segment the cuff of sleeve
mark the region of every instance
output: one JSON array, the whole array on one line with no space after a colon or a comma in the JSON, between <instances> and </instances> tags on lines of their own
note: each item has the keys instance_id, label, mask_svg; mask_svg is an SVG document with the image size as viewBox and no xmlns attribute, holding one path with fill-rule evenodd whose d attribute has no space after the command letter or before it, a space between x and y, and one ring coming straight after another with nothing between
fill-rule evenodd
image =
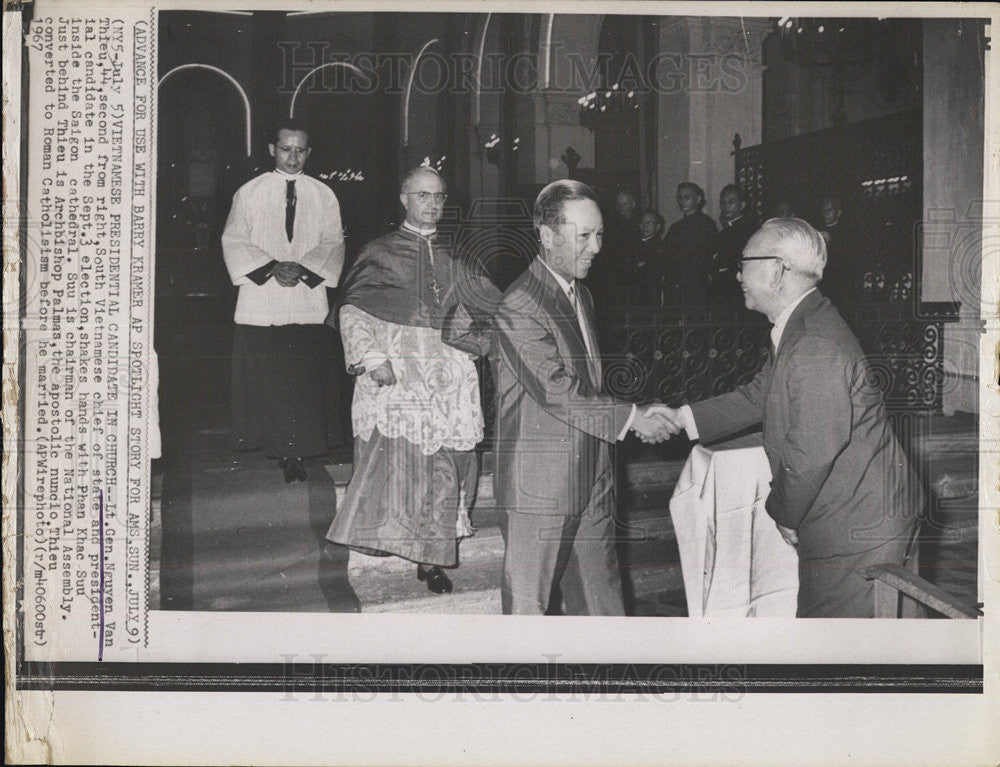
<instances>
[{"instance_id":1,"label":"cuff of sleeve","mask_svg":"<svg viewBox=\"0 0 1000 767\"><path fill-rule=\"evenodd\" d=\"M690 441L695 441L699 439L698 431L693 414L693 412L689 405L682 405L679 409L680 414L684 421L684 428Z\"/></svg>"},{"instance_id":2,"label":"cuff of sleeve","mask_svg":"<svg viewBox=\"0 0 1000 767\"><path fill-rule=\"evenodd\" d=\"M637 406L633 403L629 417L623 428L618 435L616 439L619 441L623 440L627 434L634 420L637 410Z\"/></svg>"},{"instance_id":3,"label":"cuff of sleeve","mask_svg":"<svg viewBox=\"0 0 1000 767\"><path fill-rule=\"evenodd\" d=\"M262 286L271 276L270 272L278 262L273 259L271 261L255 270L248 272L245 277L255 284Z\"/></svg>"},{"instance_id":4,"label":"cuff of sleeve","mask_svg":"<svg viewBox=\"0 0 1000 767\"><path fill-rule=\"evenodd\" d=\"M323 282L324 278L307 268L302 266L304 273L299 279L311 289L315 288Z\"/></svg>"},{"instance_id":5,"label":"cuff of sleeve","mask_svg":"<svg viewBox=\"0 0 1000 767\"><path fill-rule=\"evenodd\" d=\"M382 352L370 350L364 353L357 365L362 366L368 371L373 370L389 360L389 357Z\"/></svg>"}]
</instances>

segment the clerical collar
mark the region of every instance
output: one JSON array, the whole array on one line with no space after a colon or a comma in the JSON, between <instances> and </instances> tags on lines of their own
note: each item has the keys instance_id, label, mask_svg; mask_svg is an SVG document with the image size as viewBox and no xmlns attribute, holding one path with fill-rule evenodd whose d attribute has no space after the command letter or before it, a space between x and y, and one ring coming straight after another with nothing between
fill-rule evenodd
<instances>
[{"instance_id":1,"label":"clerical collar","mask_svg":"<svg viewBox=\"0 0 1000 767\"><path fill-rule=\"evenodd\" d=\"M402 227L408 231L426 238L433 236L436 232L436 226L426 230L414 226L407 221L403 220Z\"/></svg>"},{"instance_id":2,"label":"clerical collar","mask_svg":"<svg viewBox=\"0 0 1000 767\"><path fill-rule=\"evenodd\" d=\"M302 175L303 171L299 171L298 173L294 174L290 174L279 169L275 168L273 172L279 176L289 180L293 180Z\"/></svg>"}]
</instances>

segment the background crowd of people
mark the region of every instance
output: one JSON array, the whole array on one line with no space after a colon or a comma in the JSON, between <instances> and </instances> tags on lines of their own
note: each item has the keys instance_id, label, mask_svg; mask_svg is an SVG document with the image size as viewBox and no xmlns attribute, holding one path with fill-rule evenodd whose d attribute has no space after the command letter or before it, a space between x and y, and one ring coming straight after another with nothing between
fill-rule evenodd
<instances>
[{"instance_id":1,"label":"background crowd of people","mask_svg":"<svg viewBox=\"0 0 1000 767\"><path fill-rule=\"evenodd\" d=\"M618 305L655 306L679 310L717 310L743 306L743 297L736 276L738 260L747 242L762 224L747 193L736 184L728 184L719 191L719 223L703 212L707 201L706 192L697 184L686 180L678 185L675 198L680 217L667 226L665 216L651 207L641 208L636 196L628 189L618 189L605 207L605 230L601 256L587 281L599 307L607 308ZM824 277L824 291L834 299L847 300L854 271L852 257L858 249L843 221L843 206L838 196L824 196L814 224L826 241L830 265ZM779 200L768 217L793 217L801 213L791 201Z\"/></svg>"}]
</instances>

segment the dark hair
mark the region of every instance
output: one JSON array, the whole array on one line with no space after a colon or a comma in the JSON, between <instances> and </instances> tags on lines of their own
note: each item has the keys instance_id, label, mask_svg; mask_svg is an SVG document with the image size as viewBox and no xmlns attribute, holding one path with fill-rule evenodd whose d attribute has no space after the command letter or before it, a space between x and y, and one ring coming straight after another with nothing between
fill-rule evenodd
<instances>
[{"instance_id":1,"label":"dark hair","mask_svg":"<svg viewBox=\"0 0 1000 767\"><path fill-rule=\"evenodd\" d=\"M651 208L646 208L640 215L640 219L647 215L653 215L655 218L659 227L663 227L665 223L664 217L657 211Z\"/></svg>"},{"instance_id":2,"label":"dark hair","mask_svg":"<svg viewBox=\"0 0 1000 767\"><path fill-rule=\"evenodd\" d=\"M705 198L705 192L700 186L693 182L686 181L679 184L677 188L678 193L683 189L687 189L695 193L700 197L703 205Z\"/></svg>"},{"instance_id":3,"label":"dark hair","mask_svg":"<svg viewBox=\"0 0 1000 767\"><path fill-rule=\"evenodd\" d=\"M533 213L533 223L536 231L543 225L551 227L565 222L564 213L564 205L568 202L578 200L589 200L597 203L595 194L591 188L582 182L570 179L563 179L552 182L542 189L535 202Z\"/></svg>"},{"instance_id":4,"label":"dark hair","mask_svg":"<svg viewBox=\"0 0 1000 767\"><path fill-rule=\"evenodd\" d=\"M787 206L792 213L791 217L795 217L794 215L795 207L789 198L781 198L774 204L774 209L775 215L771 217L779 217L777 211L782 205Z\"/></svg>"},{"instance_id":5,"label":"dark hair","mask_svg":"<svg viewBox=\"0 0 1000 767\"><path fill-rule=\"evenodd\" d=\"M276 122L272 134L272 139L271 143L277 144L279 135L282 130L293 132L303 132L307 137L307 147L310 142L310 132L308 127L304 121L292 118L283 118Z\"/></svg>"},{"instance_id":6,"label":"dark hair","mask_svg":"<svg viewBox=\"0 0 1000 767\"><path fill-rule=\"evenodd\" d=\"M749 198L746 192L736 184L730 183L723 187L720 193L720 199L728 192L735 192L738 198L741 203L748 204L749 202Z\"/></svg>"}]
</instances>

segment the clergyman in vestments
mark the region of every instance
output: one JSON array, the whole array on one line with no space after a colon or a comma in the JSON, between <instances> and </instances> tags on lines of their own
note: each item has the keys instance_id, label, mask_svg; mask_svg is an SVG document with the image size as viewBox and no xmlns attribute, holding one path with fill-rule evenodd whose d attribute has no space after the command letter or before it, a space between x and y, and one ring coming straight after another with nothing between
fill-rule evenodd
<instances>
[{"instance_id":1,"label":"clergyman in vestments","mask_svg":"<svg viewBox=\"0 0 1000 767\"><path fill-rule=\"evenodd\" d=\"M394 555L417 563L417 577L436 593L451 592L453 585L441 568L457 567L458 539L472 533L468 512L477 492L478 459L474 449L485 434L477 371L471 354L442 342L442 329L447 314L457 303L463 271L445 236L436 231L446 198L444 179L430 167L420 167L405 175L399 196L407 215L400 228L367 244L345 280L338 318L348 369L356 378L352 415L355 442L353 475L327 538L370 556Z\"/></svg>"}]
</instances>

